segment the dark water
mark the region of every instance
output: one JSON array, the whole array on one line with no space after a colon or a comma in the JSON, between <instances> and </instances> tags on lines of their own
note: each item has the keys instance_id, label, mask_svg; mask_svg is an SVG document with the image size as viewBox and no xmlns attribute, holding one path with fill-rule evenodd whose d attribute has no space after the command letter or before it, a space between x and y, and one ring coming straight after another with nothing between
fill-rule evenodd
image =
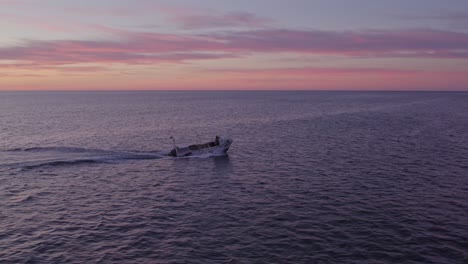
<instances>
[{"instance_id":1,"label":"dark water","mask_svg":"<svg viewBox=\"0 0 468 264\"><path fill-rule=\"evenodd\" d=\"M290 92L130 92L12 93L2 92L0 96L0 263L468 263L468 93ZM202 140L212 140L216 134L230 136L235 140L228 157L170 159L161 155L171 148L170 134L181 142L194 143L197 132Z\"/></svg>"}]
</instances>

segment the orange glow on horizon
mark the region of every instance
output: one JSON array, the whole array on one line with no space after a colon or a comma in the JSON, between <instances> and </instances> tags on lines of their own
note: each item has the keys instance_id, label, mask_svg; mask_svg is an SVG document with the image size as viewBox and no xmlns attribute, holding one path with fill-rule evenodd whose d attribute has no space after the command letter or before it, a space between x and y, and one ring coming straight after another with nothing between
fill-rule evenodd
<instances>
[{"instance_id":1,"label":"orange glow on horizon","mask_svg":"<svg viewBox=\"0 0 468 264\"><path fill-rule=\"evenodd\" d=\"M365 69L330 69L311 68L307 69L286 69L252 70L194 71L182 73L175 72L153 73L119 74L119 72L60 74L51 71L25 72L17 76L3 76L0 90L150 90L373 90L377 87L381 90L439 90L449 86L453 90L463 90L468 87L467 72L400 71Z\"/></svg>"}]
</instances>

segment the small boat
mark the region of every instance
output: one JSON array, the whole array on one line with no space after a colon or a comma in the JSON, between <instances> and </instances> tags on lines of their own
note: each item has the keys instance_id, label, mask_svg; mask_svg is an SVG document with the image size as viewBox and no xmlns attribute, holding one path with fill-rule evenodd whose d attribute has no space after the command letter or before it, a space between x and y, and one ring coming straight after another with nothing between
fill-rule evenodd
<instances>
[{"instance_id":1,"label":"small boat","mask_svg":"<svg viewBox=\"0 0 468 264\"><path fill-rule=\"evenodd\" d=\"M221 155L225 154L229 149L233 141L232 139L226 138L220 138L218 135L214 141L201 144L196 144L185 147L177 147L175 141L174 137L171 136L172 142L173 140L174 148L166 155L174 157L182 157L200 155L206 154Z\"/></svg>"}]
</instances>

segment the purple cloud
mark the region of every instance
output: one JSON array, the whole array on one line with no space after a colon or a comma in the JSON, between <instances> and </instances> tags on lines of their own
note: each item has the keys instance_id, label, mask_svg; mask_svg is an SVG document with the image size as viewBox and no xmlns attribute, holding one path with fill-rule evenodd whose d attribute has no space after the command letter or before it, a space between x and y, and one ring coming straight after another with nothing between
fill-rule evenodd
<instances>
[{"instance_id":1,"label":"purple cloud","mask_svg":"<svg viewBox=\"0 0 468 264\"><path fill-rule=\"evenodd\" d=\"M468 20L468 13L462 12L446 12L446 13L431 15L397 15L398 18L411 19L432 20Z\"/></svg>"},{"instance_id":2,"label":"purple cloud","mask_svg":"<svg viewBox=\"0 0 468 264\"><path fill-rule=\"evenodd\" d=\"M221 14L210 11L202 12L177 12L173 14L172 20L183 28L186 29L219 28L234 27L238 27L257 28L264 27L272 23L274 20L266 18L261 18L251 13L247 12L233 12Z\"/></svg>"},{"instance_id":3,"label":"purple cloud","mask_svg":"<svg viewBox=\"0 0 468 264\"><path fill-rule=\"evenodd\" d=\"M404 57L410 54L419 55L424 57L428 54L440 54L444 56L451 52L463 50L467 53L468 45L468 34L456 32L426 29L398 30L383 30L349 31L340 32L305 30L301 31L297 30L261 30L227 33L223 35L218 35L217 38L226 40L229 46L236 49L271 52L279 51L298 52L339 54L353 56L363 56L367 55L375 57L393 54L396 58L400 55Z\"/></svg>"},{"instance_id":4,"label":"purple cloud","mask_svg":"<svg viewBox=\"0 0 468 264\"><path fill-rule=\"evenodd\" d=\"M468 28L468 13L464 12L454 12L450 13L446 13L433 15L419 15L421 16L413 15L399 15L396 17L409 20L427 20L444 21L448 23L448 25L454 28Z\"/></svg>"},{"instance_id":5,"label":"purple cloud","mask_svg":"<svg viewBox=\"0 0 468 264\"><path fill-rule=\"evenodd\" d=\"M137 64L180 63L185 61L228 58L244 56L253 53L279 53L283 52L331 55L339 55L353 57L393 57L404 58L408 57L431 58L468 58L468 33L425 29L399 30L378 30L334 32L330 31L272 29L262 29L246 31L232 31L220 33L192 35L163 34L148 32L134 32L115 30L114 34L118 35L118 40L84 40L26 41L23 45L0 48L0 60L7 60L24 61L44 66L51 65L67 65L81 63L114 63Z\"/></svg>"}]
</instances>

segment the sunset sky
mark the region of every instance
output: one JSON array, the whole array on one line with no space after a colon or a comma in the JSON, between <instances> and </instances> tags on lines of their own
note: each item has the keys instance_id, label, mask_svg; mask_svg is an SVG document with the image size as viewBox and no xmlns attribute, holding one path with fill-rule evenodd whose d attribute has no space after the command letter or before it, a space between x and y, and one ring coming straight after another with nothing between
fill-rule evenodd
<instances>
[{"instance_id":1,"label":"sunset sky","mask_svg":"<svg viewBox=\"0 0 468 264\"><path fill-rule=\"evenodd\" d=\"M76 1L54 0L0 0L0 90L158 90L199 89L230 90L234 89L269 90L468 90L468 0L228 0L84 0Z\"/></svg>"}]
</instances>

